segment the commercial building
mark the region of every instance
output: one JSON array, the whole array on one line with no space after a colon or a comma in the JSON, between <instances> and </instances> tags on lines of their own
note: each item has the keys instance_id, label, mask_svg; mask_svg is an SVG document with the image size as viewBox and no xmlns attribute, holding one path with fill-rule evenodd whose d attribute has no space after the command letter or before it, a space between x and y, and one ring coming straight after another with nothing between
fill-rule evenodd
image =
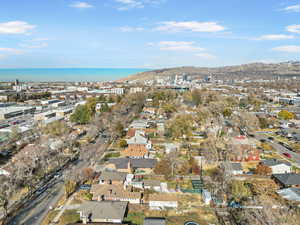
<instances>
[{"instance_id":1,"label":"commercial building","mask_svg":"<svg viewBox=\"0 0 300 225\"><path fill-rule=\"evenodd\" d=\"M56 117L56 112L54 111L49 111L45 112L37 114L34 116L34 120L39 121L43 120L47 120L51 118Z\"/></svg>"},{"instance_id":2,"label":"commercial building","mask_svg":"<svg viewBox=\"0 0 300 225\"><path fill-rule=\"evenodd\" d=\"M56 99L52 99L48 100L42 100L41 103L43 105L49 105L60 102L60 100Z\"/></svg>"},{"instance_id":3,"label":"commercial building","mask_svg":"<svg viewBox=\"0 0 300 225\"><path fill-rule=\"evenodd\" d=\"M0 107L0 120L2 120L12 118L23 115L33 113L36 109L35 107L25 106L11 106L7 107Z\"/></svg>"}]
</instances>

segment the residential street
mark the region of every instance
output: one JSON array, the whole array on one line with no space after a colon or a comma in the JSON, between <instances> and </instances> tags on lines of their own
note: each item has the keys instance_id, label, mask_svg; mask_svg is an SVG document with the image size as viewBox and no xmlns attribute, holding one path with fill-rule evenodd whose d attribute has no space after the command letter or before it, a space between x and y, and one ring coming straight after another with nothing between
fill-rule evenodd
<instances>
[{"instance_id":1,"label":"residential street","mask_svg":"<svg viewBox=\"0 0 300 225\"><path fill-rule=\"evenodd\" d=\"M51 185L46 191L42 193L35 199L25 206L22 210L18 212L18 215L11 220L8 224L9 225L40 225L42 221L49 211L51 209L48 207L54 206L57 202L63 195L64 194L63 183L63 178L59 178L58 180L52 180L50 184Z\"/></svg>"},{"instance_id":2,"label":"residential street","mask_svg":"<svg viewBox=\"0 0 300 225\"><path fill-rule=\"evenodd\" d=\"M37 198L33 200L20 211L19 211L17 216L11 219L7 225L39 225L51 209L50 210L51 205L53 208L64 193L64 181L63 176L56 179L55 178L50 181L47 190L40 194ZM98 146L99 152L104 153L106 144L104 144L104 139L99 138L95 146ZM87 161L79 160L74 167L80 169L87 167L90 164Z\"/></svg>"},{"instance_id":3,"label":"residential street","mask_svg":"<svg viewBox=\"0 0 300 225\"><path fill-rule=\"evenodd\" d=\"M255 137L257 140L261 140L263 139L267 141L273 148L277 150L278 154L279 154L284 157L283 153L289 153L292 157L291 159L285 158L293 164L298 167L300 167L300 154L296 153L292 151L291 151L285 147L280 144L276 141L275 140L271 142L268 138L268 136L264 134L258 133L260 134L256 133L255 136ZM293 160L294 162L290 161Z\"/></svg>"}]
</instances>

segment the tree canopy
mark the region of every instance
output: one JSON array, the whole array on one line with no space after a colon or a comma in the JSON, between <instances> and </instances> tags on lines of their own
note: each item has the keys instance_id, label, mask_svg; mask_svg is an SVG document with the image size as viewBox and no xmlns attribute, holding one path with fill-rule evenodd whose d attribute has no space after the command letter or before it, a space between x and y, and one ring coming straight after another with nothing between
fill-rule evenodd
<instances>
[{"instance_id":1,"label":"tree canopy","mask_svg":"<svg viewBox=\"0 0 300 225\"><path fill-rule=\"evenodd\" d=\"M81 124L86 124L90 122L91 118L91 114L89 108L85 105L80 105L76 107L75 111L71 116L70 118L72 122L78 123Z\"/></svg>"},{"instance_id":2,"label":"tree canopy","mask_svg":"<svg viewBox=\"0 0 300 225\"><path fill-rule=\"evenodd\" d=\"M287 120L294 119L295 115L292 113L286 110L283 110L278 113L278 117L281 119Z\"/></svg>"}]
</instances>

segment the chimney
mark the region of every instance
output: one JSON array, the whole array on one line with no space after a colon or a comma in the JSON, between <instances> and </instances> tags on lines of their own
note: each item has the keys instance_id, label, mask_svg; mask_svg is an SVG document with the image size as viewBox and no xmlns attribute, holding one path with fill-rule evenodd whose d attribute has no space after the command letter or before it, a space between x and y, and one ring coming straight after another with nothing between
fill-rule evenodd
<instances>
[{"instance_id":1,"label":"chimney","mask_svg":"<svg viewBox=\"0 0 300 225\"><path fill-rule=\"evenodd\" d=\"M127 168L130 172L131 170L131 165L130 158L128 161Z\"/></svg>"}]
</instances>

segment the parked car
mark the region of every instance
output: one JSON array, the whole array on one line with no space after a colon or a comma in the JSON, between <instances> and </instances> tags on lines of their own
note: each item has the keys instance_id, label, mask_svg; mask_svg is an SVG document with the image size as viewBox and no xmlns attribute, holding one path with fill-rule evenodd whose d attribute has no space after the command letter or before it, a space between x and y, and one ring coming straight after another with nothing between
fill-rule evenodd
<instances>
[{"instance_id":1,"label":"parked car","mask_svg":"<svg viewBox=\"0 0 300 225\"><path fill-rule=\"evenodd\" d=\"M290 154L286 152L282 154L288 158L292 158L291 154Z\"/></svg>"},{"instance_id":2,"label":"parked car","mask_svg":"<svg viewBox=\"0 0 300 225\"><path fill-rule=\"evenodd\" d=\"M85 185L82 185L78 188L81 190L90 190L91 189L91 185L83 184Z\"/></svg>"}]
</instances>

